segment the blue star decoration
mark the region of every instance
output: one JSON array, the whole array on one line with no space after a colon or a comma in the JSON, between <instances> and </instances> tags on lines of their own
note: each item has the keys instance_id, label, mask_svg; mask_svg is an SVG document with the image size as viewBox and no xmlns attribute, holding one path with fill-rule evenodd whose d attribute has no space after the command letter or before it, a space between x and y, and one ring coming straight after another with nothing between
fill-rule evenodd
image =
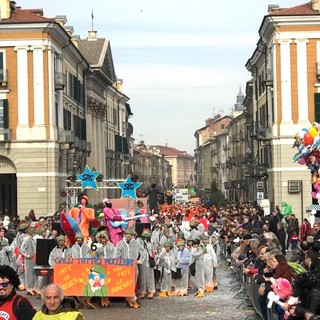
<instances>
[{"instance_id":1,"label":"blue star decoration","mask_svg":"<svg viewBox=\"0 0 320 320\"><path fill-rule=\"evenodd\" d=\"M91 171L87 164L84 171L82 174L76 175L78 181L79 179L82 183L81 189L83 190L88 188L97 190L96 180L97 176L101 173L98 171Z\"/></svg>"},{"instance_id":2,"label":"blue star decoration","mask_svg":"<svg viewBox=\"0 0 320 320\"><path fill-rule=\"evenodd\" d=\"M137 182L133 182L130 176L128 176L126 181L122 183L117 183L119 187L120 187L122 191L121 198L130 197L134 200L138 199L137 198L136 194L136 190L142 183Z\"/></svg>"}]
</instances>

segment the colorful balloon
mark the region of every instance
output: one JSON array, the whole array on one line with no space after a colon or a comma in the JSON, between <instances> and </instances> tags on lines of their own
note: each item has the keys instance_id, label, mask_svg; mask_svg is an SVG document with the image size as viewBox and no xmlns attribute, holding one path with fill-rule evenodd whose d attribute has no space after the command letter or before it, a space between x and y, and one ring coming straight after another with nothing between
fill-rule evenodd
<instances>
[{"instance_id":1,"label":"colorful balloon","mask_svg":"<svg viewBox=\"0 0 320 320\"><path fill-rule=\"evenodd\" d=\"M305 146L312 145L313 141L313 137L311 136L309 132L306 132L303 139L303 142Z\"/></svg>"},{"instance_id":2,"label":"colorful balloon","mask_svg":"<svg viewBox=\"0 0 320 320\"><path fill-rule=\"evenodd\" d=\"M312 126L309 128L309 133L313 139L314 138L316 137L318 133L317 129Z\"/></svg>"}]
</instances>

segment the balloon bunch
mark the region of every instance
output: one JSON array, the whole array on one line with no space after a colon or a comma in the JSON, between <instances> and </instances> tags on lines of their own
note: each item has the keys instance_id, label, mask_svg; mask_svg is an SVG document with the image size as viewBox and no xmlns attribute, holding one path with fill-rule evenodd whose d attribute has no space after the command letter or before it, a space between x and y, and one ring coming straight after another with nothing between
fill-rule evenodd
<instances>
[{"instance_id":1,"label":"balloon bunch","mask_svg":"<svg viewBox=\"0 0 320 320\"><path fill-rule=\"evenodd\" d=\"M298 163L301 165L306 165L310 170L312 174L312 197L320 202L320 187L319 189L320 178L320 126L317 122L313 122L309 128L304 128L300 131L296 133L295 138L294 136L295 141L292 148L296 147L298 151L293 157L293 161Z\"/></svg>"}]
</instances>

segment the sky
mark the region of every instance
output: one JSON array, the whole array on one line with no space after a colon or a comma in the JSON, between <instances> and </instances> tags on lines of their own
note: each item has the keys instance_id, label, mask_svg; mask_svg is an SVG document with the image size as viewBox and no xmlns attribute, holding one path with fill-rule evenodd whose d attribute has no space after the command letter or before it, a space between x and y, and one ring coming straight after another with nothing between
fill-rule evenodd
<instances>
[{"instance_id":1,"label":"sky","mask_svg":"<svg viewBox=\"0 0 320 320\"><path fill-rule=\"evenodd\" d=\"M268 4L275 4L285 8L307 3L307 0L192 0L93 0L89 1L79 0L16 0L16 4L24 8L43 8L45 17L67 16L67 26L73 26L74 33L85 39L93 25L98 37L110 40L113 60L117 78L123 80L123 93L130 98L130 105L133 115L129 122L133 124L135 143L142 141L146 144L155 145L167 145L192 155L196 146L194 134L199 129L205 126L205 120L218 114L226 115L232 112L240 87L244 95L246 83L252 77L244 66L255 50L259 37L258 31L263 18L268 12Z\"/></svg>"}]
</instances>

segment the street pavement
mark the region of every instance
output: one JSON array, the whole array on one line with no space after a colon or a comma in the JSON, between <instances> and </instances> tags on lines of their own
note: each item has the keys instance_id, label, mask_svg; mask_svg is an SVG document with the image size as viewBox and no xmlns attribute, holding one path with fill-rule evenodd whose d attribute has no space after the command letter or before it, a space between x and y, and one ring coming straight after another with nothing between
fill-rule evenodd
<instances>
[{"instance_id":1,"label":"street pavement","mask_svg":"<svg viewBox=\"0 0 320 320\"><path fill-rule=\"evenodd\" d=\"M148 299L144 299L140 300L141 308L137 309L132 309L127 307L125 301L113 301L108 308L101 308L93 310L83 309L80 310L87 320L109 319L134 320L154 320L158 319L165 320L193 320L197 319L210 320L214 319L233 320L241 320L252 314L251 319L260 319L255 317L252 309L241 306L242 300L235 298L237 291L231 291L232 287L232 271L220 266L217 270L217 276L219 284L218 289L202 298L194 297L195 290L191 291L186 297L170 297L162 298L156 297L152 300ZM42 300L30 296L30 300L38 310L41 308Z\"/></svg>"}]
</instances>

